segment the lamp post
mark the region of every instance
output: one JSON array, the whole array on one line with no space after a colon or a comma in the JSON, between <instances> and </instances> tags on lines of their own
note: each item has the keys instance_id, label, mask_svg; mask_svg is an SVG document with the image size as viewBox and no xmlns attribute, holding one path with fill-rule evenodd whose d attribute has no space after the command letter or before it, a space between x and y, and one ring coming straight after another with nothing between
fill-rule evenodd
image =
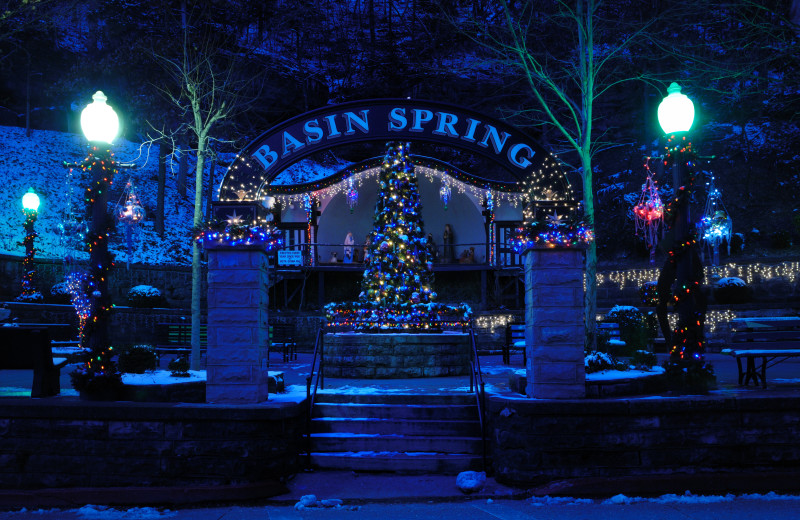
<instances>
[{"instance_id":1,"label":"lamp post","mask_svg":"<svg viewBox=\"0 0 800 520\"><path fill-rule=\"evenodd\" d=\"M108 243L110 220L107 210L109 191L117 166L113 160L110 145L119 132L119 119L115 111L106 103L107 97L100 90L93 95L93 101L81 113L81 127L89 143L89 155L82 166L91 171L92 177L91 185L86 189L85 198L91 218L91 224L87 239L90 254L89 263L89 278L87 286L87 294L90 304L90 319L84 332L85 343L93 352L104 351L108 345L108 323L111 307L111 301L108 289L108 279L112 258L108 250Z\"/></svg>"},{"instance_id":2,"label":"lamp post","mask_svg":"<svg viewBox=\"0 0 800 520\"><path fill-rule=\"evenodd\" d=\"M675 282L673 304L678 316L677 327L671 332L664 330L665 338L670 349L670 362L679 364L703 362L704 346L704 327L706 303L700 287L703 276L703 271L698 252L696 227L693 223L691 200L695 182L693 169L695 157L688 134L693 122L695 113L692 101L680 92L682 87L673 82L667 89L668 95L660 104L658 110L659 123L667 137L667 147L663 165L672 166L673 184L676 195L668 210L671 215L673 240L668 253L668 258L658 282L660 315L659 320L665 330L666 314L666 295L661 294Z\"/></svg>"},{"instance_id":3,"label":"lamp post","mask_svg":"<svg viewBox=\"0 0 800 520\"><path fill-rule=\"evenodd\" d=\"M37 219L40 202L39 196L34 191L32 187L28 191L22 198L23 213L25 217L24 227L25 233L25 237L23 241L25 248L25 256L23 262L22 293L19 299L24 301L37 300L41 299L41 295L34 287L35 267L32 262L35 255L34 239L39 235L34 231L34 225Z\"/></svg>"}]
</instances>

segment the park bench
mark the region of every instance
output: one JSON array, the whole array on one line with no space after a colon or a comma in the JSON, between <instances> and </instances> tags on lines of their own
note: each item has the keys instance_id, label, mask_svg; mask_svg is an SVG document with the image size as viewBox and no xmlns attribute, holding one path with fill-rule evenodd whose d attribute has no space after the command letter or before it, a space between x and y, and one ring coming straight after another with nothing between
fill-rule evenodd
<instances>
[{"instance_id":1,"label":"park bench","mask_svg":"<svg viewBox=\"0 0 800 520\"><path fill-rule=\"evenodd\" d=\"M525 346L525 322L509 322L506 327L505 342L502 351L502 358L503 364L508 365L510 364L510 360L511 350L523 352L523 366L527 366L527 354Z\"/></svg>"},{"instance_id":2,"label":"park bench","mask_svg":"<svg viewBox=\"0 0 800 520\"><path fill-rule=\"evenodd\" d=\"M60 369L68 363L66 358L53 358L49 328L47 324L28 324L26 325L0 326L0 369L32 369L34 375L30 396L36 398L54 396L60 394Z\"/></svg>"},{"instance_id":3,"label":"park bench","mask_svg":"<svg viewBox=\"0 0 800 520\"><path fill-rule=\"evenodd\" d=\"M284 362L297 359L297 354L296 350L297 344L295 338L295 328L293 324L275 322L269 326L270 348L270 352L274 346L282 352Z\"/></svg>"},{"instance_id":4,"label":"park bench","mask_svg":"<svg viewBox=\"0 0 800 520\"><path fill-rule=\"evenodd\" d=\"M723 349L722 353L733 356L737 359L739 385L747 386L751 380L757 385L760 381L763 388L766 388L766 369L790 358L800 357L800 317L773 317L771 318L744 318L732 319L729 323L729 335L727 343L728 348ZM756 367L756 358L761 360L760 366ZM743 368L742 359L746 360Z\"/></svg>"},{"instance_id":5,"label":"park bench","mask_svg":"<svg viewBox=\"0 0 800 520\"><path fill-rule=\"evenodd\" d=\"M188 320L183 322L167 323L156 323L156 337L157 339L155 349L159 354L187 354L191 352L191 321ZM207 347L207 325L201 322L200 329L200 339L201 351L205 351Z\"/></svg>"}]
</instances>

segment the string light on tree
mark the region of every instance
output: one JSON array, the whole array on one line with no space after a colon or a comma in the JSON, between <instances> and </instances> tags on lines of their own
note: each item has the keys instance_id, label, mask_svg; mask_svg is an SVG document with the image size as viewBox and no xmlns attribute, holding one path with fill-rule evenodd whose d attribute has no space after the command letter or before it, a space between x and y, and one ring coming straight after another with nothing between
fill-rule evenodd
<instances>
[{"instance_id":1,"label":"string light on tree","mask_svg":"<svg viewBox=\"0 0 800 520\"><path fill-rule=\"evenodd\" d=\"M453 307L435 303L436 294L433 290L433 260L428 249L421 216L418 183L414 163L409 159L409 143L393 142L387 145L388 149L383 161L373 227L370 237L370 245L365 257L365 269L362 276L360 294L357 302L327 304L325 309L329 327L350 327L361 332L429 332L441 330L441 324L445 317L455 317L455 326L462 327L471 319L471 310L466 306Z\"/></svg>"}]
</instances>

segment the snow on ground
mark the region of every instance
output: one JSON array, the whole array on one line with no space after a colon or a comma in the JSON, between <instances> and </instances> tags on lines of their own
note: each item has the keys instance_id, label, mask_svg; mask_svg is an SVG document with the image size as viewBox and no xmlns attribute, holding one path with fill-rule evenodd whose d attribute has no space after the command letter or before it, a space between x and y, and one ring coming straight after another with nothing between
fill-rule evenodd
<instances>
[{"instance_id":1,"label":"snow on ground","mask_svg":"<svg viewBox=\"0 0 800 520\"><path fill-rule=\"evenodd\" d=\"M587 373L585 377L587 382L598 381L623 380L642 378L664 373L664 368L659 366L655 366L647 370L642 370L632 369L627 371L611 370L607 370L591 373ZM526 369L517 369L513 371L519 376L526 376Z\"/></svg>"},{"instance_id":2,"label":"snow on ground","mask_svg":"<svg viewBox=\"0 0 800 520\"><path fill-rule=\"evenodd\" d=\"M156 370L146 372L142 374L126 373L122 373L122 380L125 385L156 385L175 384L180 383L206 381L206 370L201 370L197 371L189 370L189 377L173 377L170 370Z\"/></svg>"}]
</instances>

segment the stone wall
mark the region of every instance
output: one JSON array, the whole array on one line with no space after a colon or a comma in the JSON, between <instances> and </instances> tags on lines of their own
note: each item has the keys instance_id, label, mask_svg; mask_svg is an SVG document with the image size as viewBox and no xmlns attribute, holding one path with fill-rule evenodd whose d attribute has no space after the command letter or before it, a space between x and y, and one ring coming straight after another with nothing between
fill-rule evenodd
<instances>
[{"instance_id":1,"label":"stone wall","mask_svg":"<svg viewBox=\"0 0 800 520\"><path fill-rule=\"evenodd\" d=\"M189 309L191 302L191 266L155 266L132 264L130 270L126 269L124 263L118 263L111 271L109 279L109 288L114 305L127 305L127 292L132 287L138 285L150 285L160 290L171 308ZM12 300L21 293L22 257L6 255L0 255L0 300ZM64 265L61 261L42 259L35 259L34 263L36 270L35 286L42 292L46 299L50 298L49 290L55 284L64 281L65 273ZM207 290L205 265L203 266L203 287L201 292L204 301Z\"/></svg>"},{"instance_id":2,"label":"stone wall","mask_svg":"<svg viewBox=\"0 0 800 520\"><path fill-rule=\"evenodd\" d=\"M426 334L367 334L346 332L326 334L324 340L324 375L329 377L363 378L374 379L431 377L463 375L468 373L471 356L471 346L468 334L460 333Z\"/></svg>"},{"instance_id":3,"label":"stone wall","mask_svg":"<svg viewBox=\"0 0 800 520\"><path fill-rule=\"evenodd\" d=\"M754 470L758 471L795 470L800 466L800 420L796 412L800 405L800 398L771 396L747 397L688 397L664 399L540 401L492 396L487 401L490 443L496 478L502 482L529 485L560 479L580 477L607 477L688 472Z\"/></svg>"},{"instance_id":4,"label":"stone wall","mask_svg":"<svg viewBox=\"0 0 800 520\"><path fill-rule=\"evenodd\" d=\"M106 402L91 403L70 399L47 400L3 399L0 403L0 489L75 487L210 485L240 484L271 480L298 472L301 465L299 456L307 406L303 403L275 403L257 406L222 407L199 404Z\"/></svg>"}]
</instances>

